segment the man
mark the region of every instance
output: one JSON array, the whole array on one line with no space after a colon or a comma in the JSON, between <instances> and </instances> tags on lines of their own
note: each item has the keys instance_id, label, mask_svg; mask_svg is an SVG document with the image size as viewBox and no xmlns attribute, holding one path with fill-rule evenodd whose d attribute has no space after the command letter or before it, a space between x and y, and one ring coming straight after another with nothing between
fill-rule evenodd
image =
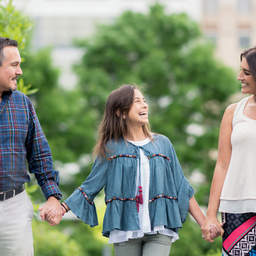
<instances>
[{"instance_id":1,"label":"man","mask_svg":"<svg viewBox=\"0 0 256 256\"><path fill-rule=\"evenodd\" d=\"M24 184L30 180L27 170L26 164L28 164L29 172L34 174L38 182L47 201L41 209L41 217L48 220L51 226L61 219L62 211L59 201L62 195L58 187L58 172L53 169L53 165L51 153L49 146L31 102L27 96L17 90L17 78L23 73L20 66L21 60L17 42L8 38L0 37L0 256L29 256L33 255L33 241L31 223L33 215L33 206L24 189ZM56 218L52 220L47 219L46 212L54 210Z\"/></svg>"}]
</instances>

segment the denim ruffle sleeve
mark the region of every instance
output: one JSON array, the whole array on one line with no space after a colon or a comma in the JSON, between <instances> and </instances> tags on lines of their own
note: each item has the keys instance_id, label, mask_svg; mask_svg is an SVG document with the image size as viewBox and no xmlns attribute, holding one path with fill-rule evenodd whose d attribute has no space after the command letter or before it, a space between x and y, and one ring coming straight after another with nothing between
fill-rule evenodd
<instances>
[{"instance_id":1,"label":"denim ruffle sleeve","mask_svg":"<svg viewBox=\"0 0 256 256\"><path fill-rule=\"evenodd\" d=\"M75 190L65 202L74 214L86 224L90 225L92 227L98 225L98 220L95 205L93 201L96 196L101 190L105 185L107 178L108 167L108 163L107 159L99 159L97 158L94 163L91 172L87 178L78 189Z\"/></svg>"},{"instance_id":2,"label":"denim ruffle sleeve","mask_svg":"<svg viewBox=\"0 0 256 256\"><path fill-rule=\"evenodd\" d=\"M89 226L93 227L98 225L98 221L95 204L93 202L89 203L86 199L82 192L78 189L76 189L69 198L65 200L65 202L74 214L86 224L91 225Z\"/></svg>"},{"instance_id":3,"label":"denim ruffle sleeve","mask_svg":"<svg viewBox=\"0 0 256 256\"><path fill-rule=\"evenodd\" d=\"M180 188L178 192L178 206L179 206L181 222L184 223L186 219L188 213L189 207L189 201L192 196L193 196L194 192L193 188L191 186L185 177L184 178L181 183Z\"/></svg>"}]
</instances>

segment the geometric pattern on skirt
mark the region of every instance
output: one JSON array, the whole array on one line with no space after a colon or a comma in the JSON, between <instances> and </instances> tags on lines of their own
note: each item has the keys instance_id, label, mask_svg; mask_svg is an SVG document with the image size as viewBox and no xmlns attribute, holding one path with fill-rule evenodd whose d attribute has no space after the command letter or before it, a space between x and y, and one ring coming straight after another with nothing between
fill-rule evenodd
<instances>
[{"instance_id":1,"label":"geometric pattern on skirt","mask_svg":"<svg viewBox=\"0 0 256 256\"><path fill-rule=\"evenodd\" d=\"M227 213L222 213L222 220L224 232L223 238L222 249L222 256L256 256L256 213L233 214Z\"/></svg>"}]
</instances>

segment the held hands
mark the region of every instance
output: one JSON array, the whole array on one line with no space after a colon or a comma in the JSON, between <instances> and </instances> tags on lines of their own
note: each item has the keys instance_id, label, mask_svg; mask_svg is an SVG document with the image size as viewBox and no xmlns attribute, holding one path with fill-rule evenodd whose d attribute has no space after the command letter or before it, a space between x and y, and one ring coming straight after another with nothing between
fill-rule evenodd
<instances>
[{"instance_id":1,"label":"held hands","mask_svg":"<svg viewBox=\"0 0 256 256\"><path fill-rule=\"evenodd\" d=\"M223 236L224 232L224 231L221 224L219 222L216 217L212 218L206 218L206 219L202 226L201 225L201 230L203 239L209 242L214 242L214 239L218 237L219 236Z\"/></svg>"},{"instance_id":2,"label":"held hands","mask_svg":"<svg viewBox=\"0 0 256 256\"><path fill-rule=\"evenodd\" d=\"M62 218L63 213L63 209L58 200L54 197L49 197L47 201L44 205L43 207L39 208L41 220L49 222L49 225L54 226L54 225L58 225Z\"/></svg>"},{"instance_id":3,"label":"held hands","mask_svg":"<svg viewBox=\"0 0 256 256\"><path fill-rule=\"evenodd\" d=\"M221 231L217 225L215 224L211 224L210 227L210 238L213 242L214 240L214 239L221 235Z\"/></svg>"}]
</instances>

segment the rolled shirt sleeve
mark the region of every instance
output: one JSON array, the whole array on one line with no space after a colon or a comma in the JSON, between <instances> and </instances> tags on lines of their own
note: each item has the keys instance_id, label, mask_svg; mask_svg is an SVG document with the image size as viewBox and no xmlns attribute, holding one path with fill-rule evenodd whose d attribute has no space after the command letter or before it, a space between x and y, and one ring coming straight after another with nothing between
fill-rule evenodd
<instances>
[{"instance_id":1,"label":"rolled shirt sleeve","mask_svg":"<svg viewBox=\"0 0 256 256\"><path fill-rule=\"evenodd\" d=\"M53 163L51 151L47 140L42 129L32 104L28 98L29 116L29 123L27 139L26 138L27 159L29 168L29 172L34 174L39 184L46 199L53 195L58 195L59 199L61 199L61 192L59 189L59 172L53 169Z\"/></svg>"}]
</instances>

